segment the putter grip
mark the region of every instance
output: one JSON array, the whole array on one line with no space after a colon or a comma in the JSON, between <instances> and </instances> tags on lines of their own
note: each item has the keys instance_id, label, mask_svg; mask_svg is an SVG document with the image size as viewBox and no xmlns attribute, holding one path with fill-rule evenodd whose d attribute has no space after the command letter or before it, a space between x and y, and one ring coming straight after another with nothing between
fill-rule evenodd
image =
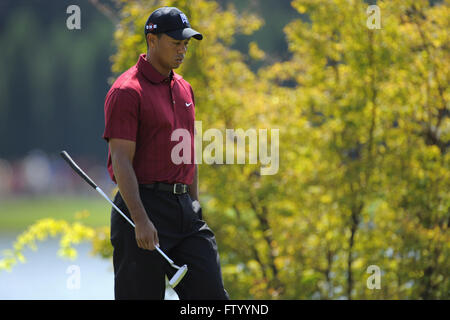
<instances>
[{"instance_id":1,"label":"putter grip","mask_svg":"<svg viewBox=\"0 0 450 320\"><path fill-rule=\"evenodd\" d=\"M97 188L97 186L93 181L93 180L89 178L89 177L73 160L66 151L62 151L60 154L63 159L67 162L76 173L86 181L89 185L95 189Z\"/></svg>"}]
</instances>

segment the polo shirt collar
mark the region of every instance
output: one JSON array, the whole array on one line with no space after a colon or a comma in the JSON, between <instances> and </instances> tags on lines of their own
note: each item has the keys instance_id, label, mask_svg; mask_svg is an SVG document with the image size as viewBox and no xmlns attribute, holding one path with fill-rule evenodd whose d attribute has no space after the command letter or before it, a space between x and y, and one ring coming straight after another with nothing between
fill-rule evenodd
<instances>
[{"instance_id":1,"label":"polo shirt collar","mask_svg":"<svg viewBox=\"0 0 450 320\"><path fill-rule=\"evenodd\" d=\"M156 84L166 82L170 79L171 80L177 80L181 77L172 70L168 78L160 74L146 59L146 54L141 54L139 57L138 61L137 66L138 71L142 73L145 78L151 82Z\"/></svg>"}]
</instances>

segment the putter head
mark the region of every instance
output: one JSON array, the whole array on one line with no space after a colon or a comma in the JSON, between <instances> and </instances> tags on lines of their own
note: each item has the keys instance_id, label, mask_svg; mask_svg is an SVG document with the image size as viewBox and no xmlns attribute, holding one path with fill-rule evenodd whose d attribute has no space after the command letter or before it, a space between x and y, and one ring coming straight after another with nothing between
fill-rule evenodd
<instances>
[{"instance_id":1,"label":"putter head","mask_svg":"<svg viewBox=\"0 0 450 320\"><path fill-rule=\"evenodd\" d=\"M187 265L182 265L184 266L181 266L170 280L169 283L172 288L175 288L177 285L187 273L188 269Z\"/></svg>"}]
</instances>

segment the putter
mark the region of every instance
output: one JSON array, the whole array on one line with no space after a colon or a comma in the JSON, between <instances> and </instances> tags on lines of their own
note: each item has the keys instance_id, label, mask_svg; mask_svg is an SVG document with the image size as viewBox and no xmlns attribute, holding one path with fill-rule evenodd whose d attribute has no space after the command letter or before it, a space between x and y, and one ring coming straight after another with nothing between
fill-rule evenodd
<instances>
[{"instance_id":1,"label":"putter","mask_svg":"<svg viewBox=\"0 0 450 320\"><path fill-rule=\"evenodd\" d=\"M135 224L116 206L102 190L94 182L74 161L69 155L66 151L62 151L60 154L63 159L70 165L72 169L103 197L114 207L116 211L120 213L134 228ZM188 270L188 268L186 264L182 266L178 266L160 249L159 245L155 247L158 252L168 261L171 266L177 270L173 277L169 281L170 286L174 289L186 274Z\"/></svg>"}]
</instances>

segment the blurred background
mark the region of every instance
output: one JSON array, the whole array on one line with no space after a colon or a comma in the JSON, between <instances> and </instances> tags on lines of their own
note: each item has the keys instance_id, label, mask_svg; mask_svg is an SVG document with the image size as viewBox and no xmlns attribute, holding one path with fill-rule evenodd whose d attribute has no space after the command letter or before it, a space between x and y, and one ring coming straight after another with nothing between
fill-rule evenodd
<instances>
[{"instance_id":1,"label":"blurred background","mask_svg":"<svg viewBox=\"0 0 450 320\"><path fill-rule=\"evenodd\" d=\"M196 113L205 128L280 128L280 172L273 176L258 176L260 165L200 165L201 195L208 223L215 230L222 259L224 280L233 299L448 299L450 290L449 273L449 94L448 1L344 1L238 0L152 1L90 0L79 1L5 0L0 3L0 248L0 299L113 299L113 281L109 235L109 206L61 161L59 152L64 149L111 196L115 188L106 171L107 143L101 138L104 128L103 105L106 94L115 77L135 63L139 54L145 52L143 26L150 12L162 5L176 6L186 13L192 25L206 36L202 42L192 43L185 64L177 71L193 85L197 103ZM78 5L81 13L81 29L68 29L69 5ZM74 289L68 285L71 264L81 269L81 287ZM382 287L373 289L367 268L371 265L379 267ZM382 26L373 28L377 13L367 8L377 4ZM177 298L169 290L167 298Z\"/></svg>"}]
</instances>

